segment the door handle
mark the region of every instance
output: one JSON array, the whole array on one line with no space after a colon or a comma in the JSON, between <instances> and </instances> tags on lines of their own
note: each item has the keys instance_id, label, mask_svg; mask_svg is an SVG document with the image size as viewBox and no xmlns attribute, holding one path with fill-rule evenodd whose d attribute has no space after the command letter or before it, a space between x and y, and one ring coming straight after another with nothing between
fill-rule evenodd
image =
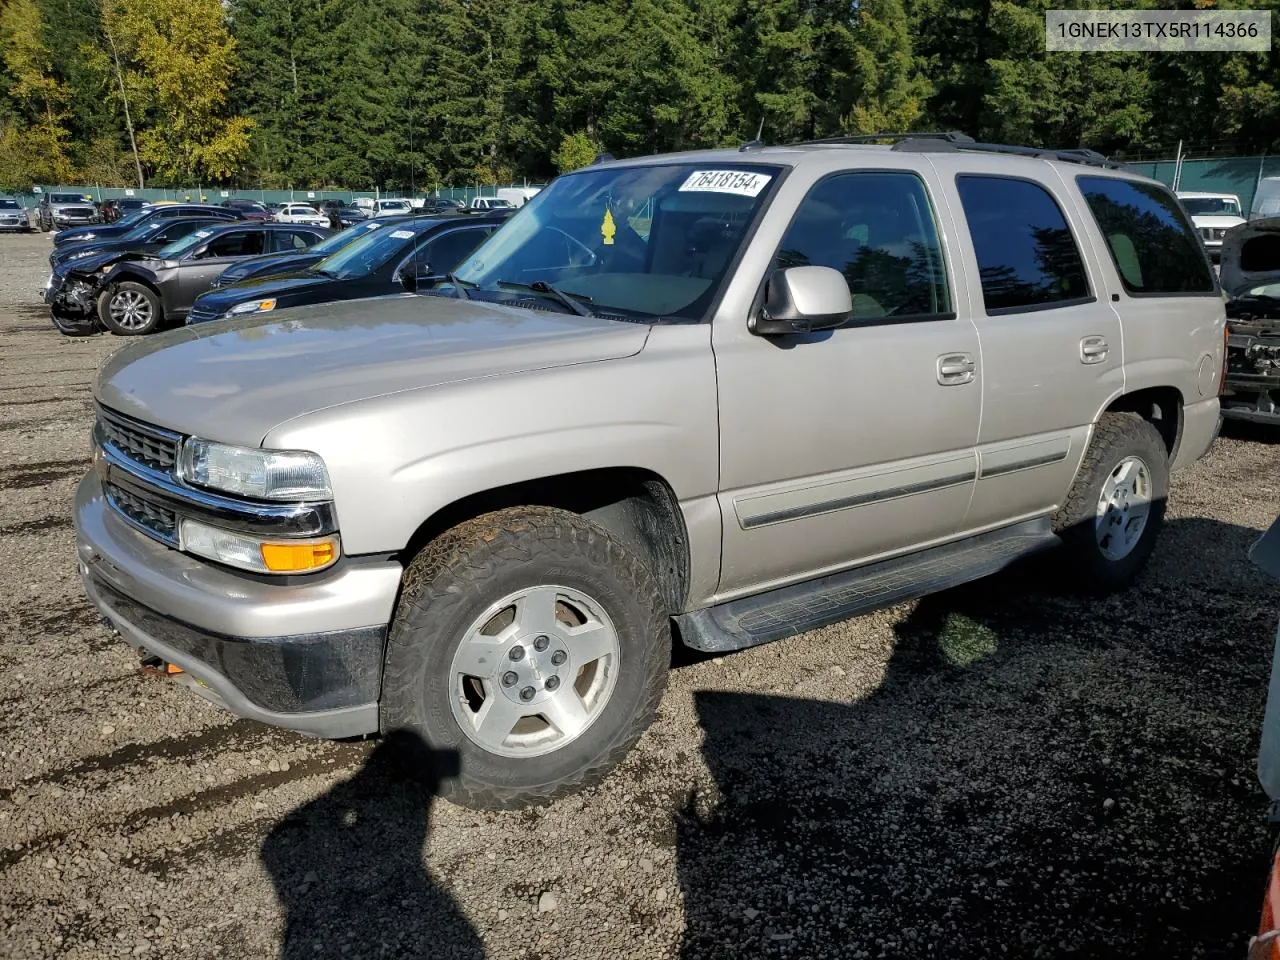
<instances>
[{"instance_id":1,"label":"door handle","mask_svg":"<svg viewBox=\"0 0 1280 960\"><path fill-rule=\"evenodd\" d=\"M1106 359L1109 349L1109 345L1103 336L1087 336L1080 341L1080 359L1082 363L1089 364L1099 363Z\"/></svg>"},{"instance_id":2,"label":"door handle","mask_svg":"<svg viewBox=\"0 0 1280 960\"><path fill-rule=\"evenodd\" d=\"M940 385L957 385L971 382L974 378L976 367L975 361L970 355L961 353L940 356L937 361L937 379Z\"/></svg>"}]
</instances>

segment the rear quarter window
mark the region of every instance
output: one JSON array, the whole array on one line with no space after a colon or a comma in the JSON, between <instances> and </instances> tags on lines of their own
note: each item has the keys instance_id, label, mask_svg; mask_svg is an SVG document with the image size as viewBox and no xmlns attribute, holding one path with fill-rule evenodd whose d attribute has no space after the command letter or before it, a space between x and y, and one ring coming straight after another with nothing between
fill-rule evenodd
<instances>
[{"instance_id":1,"label":"rear quarter window","mask_svg":"<svg viewBox=\"0 0 1280 960\"><path fill-rule=\"evenodd\" d=\"M1165 296L1211 294L1215 292L1215 284L1200 241L1172 194L1157 185L1114 178L1081 176L1076 178L1079 188L1107 245L1125 290L1134 296Z\"/></svg>"}]
</instances>

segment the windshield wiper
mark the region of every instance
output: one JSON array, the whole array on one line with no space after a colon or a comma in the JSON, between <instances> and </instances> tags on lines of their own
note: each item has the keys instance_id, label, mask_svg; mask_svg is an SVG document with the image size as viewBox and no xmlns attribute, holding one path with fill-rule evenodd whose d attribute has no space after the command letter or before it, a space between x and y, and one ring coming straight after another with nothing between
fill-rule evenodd
<instances>
[{"instance_id":1,"label":"windshield wiper","mask_svg":"<svg viewBox=\"0 0 1280 960\"><path fill-rule=\"evenodd\" d=\"M592 302L592 298L586 295L566 292L545 281L536 281L532 283L504 280L498 280L495 284L499 287L508 286L550 296L578 315L584 317L595 317L594 312L583 304Z\"/></svg>"},{"instance_id":2,"label":"windshield wiper","mask_svg":"<svg viewBox=\"0 0 1280 960\"><path fill-rule=\"evenodd\" d=\"M467 287L474 288L478 286L477 284L462 280L453 273L452 272L445 274L445 280L452 285L456 291L459 298L470 300L470 295L467 291Z\"/></svg>"}]
</instances>

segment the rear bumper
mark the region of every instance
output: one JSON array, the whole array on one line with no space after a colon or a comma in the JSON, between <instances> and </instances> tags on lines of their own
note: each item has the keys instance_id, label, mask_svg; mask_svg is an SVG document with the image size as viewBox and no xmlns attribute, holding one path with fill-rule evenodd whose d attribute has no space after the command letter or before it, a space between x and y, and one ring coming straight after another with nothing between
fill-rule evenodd
<instances>
[{"instance_id":1,"label":"rear bumper","mask_svg":"<svg viewBox=\"0 0 1280 960\"><path fill-rule=\"evenodd\" d=\"M130 646L183 668L182 678L195 692L239 715L308 734L337 738L376 732L384 639L400 580L401 566L392 562L348 562L317 578L301 577L280 584L242 576L167 547L133 530L106 505L97 475L90 472L77 489L75 516L79 567L87 596Z\"/></svg>"}]
</instances>

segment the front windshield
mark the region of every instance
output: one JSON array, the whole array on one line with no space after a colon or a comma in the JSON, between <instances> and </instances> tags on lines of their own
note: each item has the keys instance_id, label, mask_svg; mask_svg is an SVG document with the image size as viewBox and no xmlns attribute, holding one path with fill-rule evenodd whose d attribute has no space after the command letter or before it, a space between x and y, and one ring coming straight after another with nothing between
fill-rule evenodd
<instances>
[{"instance_id":1,"label":"front windshield","mask_svg":"<svg viewBox=\"0 0 1280 960\"><path fill-rule=\"evenodd\" d=\"M317 272L341 279L348 279L365 276L374 272L404 253L409 243L431 223L427 222L418 224L392 225L366 233L318 263L312 269Z\"/></svg>"},{"instance_id":2,"label":"front windshield","mask_svg":"<svg viewBox=\"0 0 1280 960\"><path fill-rule=\"evenodd\" d=\"M480 288L469 292L473 297L517 286L548 284L571 296L581 297L592 312L618 312L645 317L703 318L780 171L775 167L709 161L705 162L589 170L563 176L534 197L455 271L459 282Z\"/></svg>"},{"instance_id":3,"label":"front windshield","mask_svg":"<svg viewBox=\"0 0 1280 960\"><path fill-rule=\"evenodd\" d=\"M122 216L112 226L119 227L127 227L135 224L153 211L146 208L140 208Z\"/></svg>"},{"instance_id":4,"label":"front windshield","mask_svg":"<svg viewBox=\"0 0 1280 960\"><path fill-rule=\"evenodd\" d=\"M185 251L196 246L212 235L213 229L207 228L205 229L197 230L160 248L157 254L161 259L178 259Z\"/></svg>"},{"instance_id":5,"label":"front windshield","mask_svg":"<svg viewBox=\"0 0 1280 960\"><path fill-rule=\"evenodd\" d=\"M152 220L135 227L124 234L122 238L127 241L142 240L146 239L153 233L161 229L166 223L160 220Z\"/></svg>"},{"instance_id":6,"label":"front windshield","mask_svg":"<svg viewBox=\"0 0 1280 960\"><path fill-rule=\"evenodd\" d=\"M21 209L21 208L17 201L12 199L0 199L0 209Z\"/></svg>"},{"instance_id":7,"label":"front windshield","mask_svg":"<svg viewBox=\"0 0 1280 960\"><path fill-rule=\"evenodd\" d=\"M82 195L68 194L55 194L50 197L50 203L57 204L72 204L91 203L91 199Z\"/></svg>"},{"instance_id":8,"label":"front windshield","mask_svg":"<svg viewBox=\"0 0 1280 960\"><path fill-rule=\"evenodd\" d=\"M337 251L367 233L385 226L385 224L374 221L366 221L334 234L322 241L313 245L307 250L308 254L320 254L326 256Z\"/></svg>"},{"instance_id":9,"label":"front windshield","mask_svg":"<svg viewBox=\"0 0 1280 960\"><path fill-rule=\"evenodd\" d=\"M1241 216L1239 203L1234 198L1218 197L1208 198L1183 198L1182 202L1188 214L1193 216L1202 215L1216 215Z\"/></svg>"}]
</instances>

